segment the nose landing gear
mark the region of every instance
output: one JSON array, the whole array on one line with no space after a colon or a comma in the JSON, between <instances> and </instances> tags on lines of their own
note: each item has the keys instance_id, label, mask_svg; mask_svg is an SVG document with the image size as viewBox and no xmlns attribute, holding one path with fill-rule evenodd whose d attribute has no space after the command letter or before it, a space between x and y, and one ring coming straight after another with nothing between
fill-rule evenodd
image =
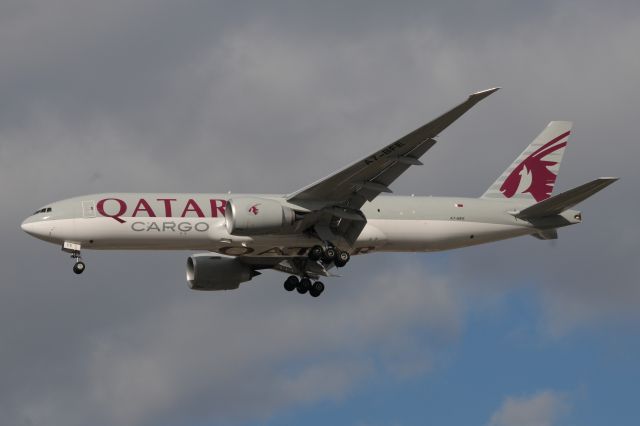
<instances>
[{"instance_id":1,"label":"nose landing gear","mask_svg":"<svg viewBox=\"0 0 640 426\"><path fill-rule=\"evenodd\" d=\"M85 264L81 260L77 260L73 267L73 272L77 274L81 274L85 269Z\"/></svg>"},{"instance_id":2,"label":"nose landing gear","mask_svg":"<svg viewBox=\"0 0 640 426\"><path fill-rule=\"evenodd\" d=\"M86 264L82 261L81 252L80 250L82 245L78 244L69 242L64 242L62 249L64 251L71 254L71 258L75 260L75 264L73 266L73 272L76 274L82 274L86 268Z\"/></svg>"},{"instance_id":3,"label":"nose landing gear","mask_svg":"<svg viewBox=\"0 0 640 426\"><path fill-rule=\"evenodd\" d=\"M75 263L73 266L73 272L76 274L82 274L86 268L86 266L81 257L80 251L79 250L77 251L72 253L71 258L75 259Z\"/></svg>"}]
</instances>

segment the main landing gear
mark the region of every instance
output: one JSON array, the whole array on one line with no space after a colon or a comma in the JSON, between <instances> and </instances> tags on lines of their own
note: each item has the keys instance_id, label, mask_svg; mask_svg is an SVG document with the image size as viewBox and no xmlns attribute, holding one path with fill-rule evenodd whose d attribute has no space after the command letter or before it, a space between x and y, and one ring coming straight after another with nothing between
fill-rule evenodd
<instances>
[{"instance_id":1,"label":"main landing gear","mask_svg":"<svg viewBox=\"0 0 640 426\"><path fill-rule=\"evenodd\" d=\"M325 248L320 245L317 245L312 247L309 251L308 256L310 260L315 261L321 261L325 264L328 265L332 263L337 267L342 267L346 265L350 259L350 255L348 252L340 250L331 245L330 245Z\"/></svg>"},{"instance_id":2,"label":"main landing gear","mask_svg":"<svg viewBox=\"0 0 640 426\"><path fill-rule=\"evenodd\" d=\"M321 262L326 266L334 265L337 267L342 267L346 265L350 259L350 253L340 250L331 244L329 244L324 247L320 245L313 246L308 253L309 260L313 262ZM285 290L290 292L294 290L301 294L309 293L313 297L317 297L322 294L325 288L324 284L319 281L312 282L309 277L303 276L301 279L293 275L288 277L284 283Z\"/></svg>"},{"instance_id":3,"label":"main landing gear","mask_svg":"<svg viewBox=\"0 0 640 426\"><path fill-rule=\"evenodd\" d=\"M318 281L312 283L308 277L304 277L300 279L296 276L291 275L284 283L284 289L290 292L295 289L298 293L302 294L309 293L313 297L318 297L324 290L324 285L322 282Z\"/></svg>"}]
</instances>

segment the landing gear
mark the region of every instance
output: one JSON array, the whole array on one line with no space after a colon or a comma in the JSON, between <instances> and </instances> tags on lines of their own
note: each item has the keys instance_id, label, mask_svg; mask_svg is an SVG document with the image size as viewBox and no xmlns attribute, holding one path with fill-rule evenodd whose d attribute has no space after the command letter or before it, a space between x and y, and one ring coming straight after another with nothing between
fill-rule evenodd
<instances>
[{"instance_id":1,"label":"landing gear","mask_svg":"<svg viewBox=\"0 0 640 426\"><path fill-rule=\"evenodd\" d=\"M350 255L348 252L344 251L340 251L337 256L334 262L336 267L342 267L346 265L349 261L350 259Z\"/></svg>"},{"instance_id":2,"label":"landing gear","mask_svg":"<svg viewBox=\"0 0 640 426\"><path fill-rule=\"evenodd\" d=\"M71 255L71 258L75 259L75 263L73 266L73 272L76 274L82 274L86 268L86 264L81 259L81 256L79 249L78 251L73 251Z\"/></svg>"},{"instance_id":3,"label":"landing gear","mask_svg":"<svg viewBox=\"0 0 640 426\"><path fill-rule=\"evenodd\" d=\"M299 279L295 276L289 276L286 281L285 279L284 286L285 290L290 292L297 288L299 284Z\"/></svg>"},{"instance_id":4,"label":"landing gear","mask_svg":"<svg viewBox=\"0 0 640 426\"><path fill-rule=\"evenodd\" d=\"M317 261L321 259L324 253L324 250L322 246L318 245L316 245L311 248L308 255L309 259L313 261Z\"/></svg>"},{"instance_id":5,"label":"landing gear","mask_svg":"<svg viewBox=\"0 0 640 426\"><path fill-rule=\"evenodd\" d=\"M85 263L79 260L74 264L73 268L73 272L77 274L81 274L85 269Z\"/></svg>"},{"instance_id":6,"label":"landing gear","mask_svg":"<svg viewBox=\"0 0 640 426\"><path fill-rule=\"evenodd\" d=\"M324 284L319 281L312 283L310 278L304 277L300 279L297 277L292 275L285 280L284 285L285 290L290 292L295 289L298 293L302 294L309 293L313 298L317 297L322 294L325 288Z\"/></svg>"},{"instance_id":7,"label":"landing gear","mask_svg":"<svg viewBox=\"0 0 640 426\"><path fill-rule=\"evenodd\" d=\"M315 282L315 284L314 282L309 291L309 293L313 298L317 297L323 292L325 287L323 283L319 281Z\"/></svg>"},{"instance_id":8,"label":"landing gear","mask_svg":"<svg viewBox=\"0 0 640 426\"><path fill-rule=\"evenodd\" d=\"M332 266L341 267L345 266L351 258L349 252L341 250L328 241L323 241L322 245L319 244L311 247L307 252L308 260L302 259L298 259L298 267L292 269L300 271L301 279L294 275L287 278L284 283L285 290L289 292L295 290L300 294L308 293L315 298L321 295L324 291L325 287L323 283L319 281L313 282L308 276L304 276L306 270L313 276L326 275L326 270ZM320 274L312 272L315 270L317 273L320 267ZM310 261L314 264L309 265Z\"/></svg>"},{"instance_id":9,"label":"landing gear","mask_svg":"<svg viewBox=\"0 0 640 426\"><path fill-rule=\"evenodd\" d=\"M300 280L296 289L298 293L303 294L307 292L311 287L311 281L309 278L305 277Z\"/></svg>"},{"instance_id":10,"label":"landing gear","mask_svg":"<svg viewBox=\"0 0 640 426\"><path fill-rule=\"evenodd\" d=\"M81 244L65 241L62 246L62 251L66 252L71 254L71 258L75 260L75 263L73 267L73 272L76 274L82 274L86 268L85 264L82 260L80 249L81 249Z\"/></svg>"},{"instance_id":11,"label":"landing gear","mask_svg":"<svg viewBox=\"0 0 640 426\"><path fill-rule=\"evenodd\" d=\"M350 255L348 252L344 251L338 249L332 245L329 245L325 248L319 245L315 245L309 250L308 257L311 261L317 261L321 260L324 264L328 265L334 263L336 267L342 267L346 265L350 259Z\"/></svg>"},{"instance_id":12,"label":"landing gear","mask_svg":"<svg viewBox=\"0 0 640 426\"><path fill-rule=\"evenodd\" d=\"M335 260L337 254L337 250L333 247L329 247L324 250L324 252L322 256L322 260L325 264L329 264Z\"/></svg>"}]
</instances>

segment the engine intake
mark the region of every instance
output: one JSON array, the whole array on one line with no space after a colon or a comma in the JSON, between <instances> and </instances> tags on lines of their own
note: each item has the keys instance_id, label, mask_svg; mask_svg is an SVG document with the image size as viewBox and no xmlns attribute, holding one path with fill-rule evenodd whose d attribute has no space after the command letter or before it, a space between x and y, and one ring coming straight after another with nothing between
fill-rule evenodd
<instances>
[{"instance_id":1,"label":"engine intake","mask_svg":"<svg viewBox=\"0 0 640 426\"><path fill-rule=\"evenodd\" d=\"M280 233L286 230L292 226L295 220L295 211L290 208L284 206L278 201L269 199L248 197L244 197L228 200L225 212L226 228L230 235L243 235L247 236Z\"/></svg>"},{"instance_id":2,"label":"engine intake","mask_svg":"<svg viewBox=\"0 0 640 426\"><path fill-rule=\"evenodd\" d=\"M187 263L186 276L189 286L192 290L210 291L221 290L230 290L238 288L240 283L248 281L261 273L235 258L225 258L217 256L206 255L195 255L188 258Z\"/></svg>"}]
</instances>

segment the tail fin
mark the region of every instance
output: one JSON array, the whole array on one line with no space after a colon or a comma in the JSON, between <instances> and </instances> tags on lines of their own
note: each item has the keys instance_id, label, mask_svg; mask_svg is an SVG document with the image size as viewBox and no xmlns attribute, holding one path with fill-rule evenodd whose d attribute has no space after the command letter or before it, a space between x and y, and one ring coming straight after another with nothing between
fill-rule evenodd
<instances>
[{"instance_id":1,"label":"tail fin","mask_svg":"<svg viewBox=\"0 0 640 426\"><path fill-rule=\"evenodd\" d=\"M512 199L520 199L524 201L539 202L549 198L552 192L571 130L572 123L565 121L552 121L547 126L524 151L499 177L482 196L482 198Z\"/></svg>"}]
</instances>

